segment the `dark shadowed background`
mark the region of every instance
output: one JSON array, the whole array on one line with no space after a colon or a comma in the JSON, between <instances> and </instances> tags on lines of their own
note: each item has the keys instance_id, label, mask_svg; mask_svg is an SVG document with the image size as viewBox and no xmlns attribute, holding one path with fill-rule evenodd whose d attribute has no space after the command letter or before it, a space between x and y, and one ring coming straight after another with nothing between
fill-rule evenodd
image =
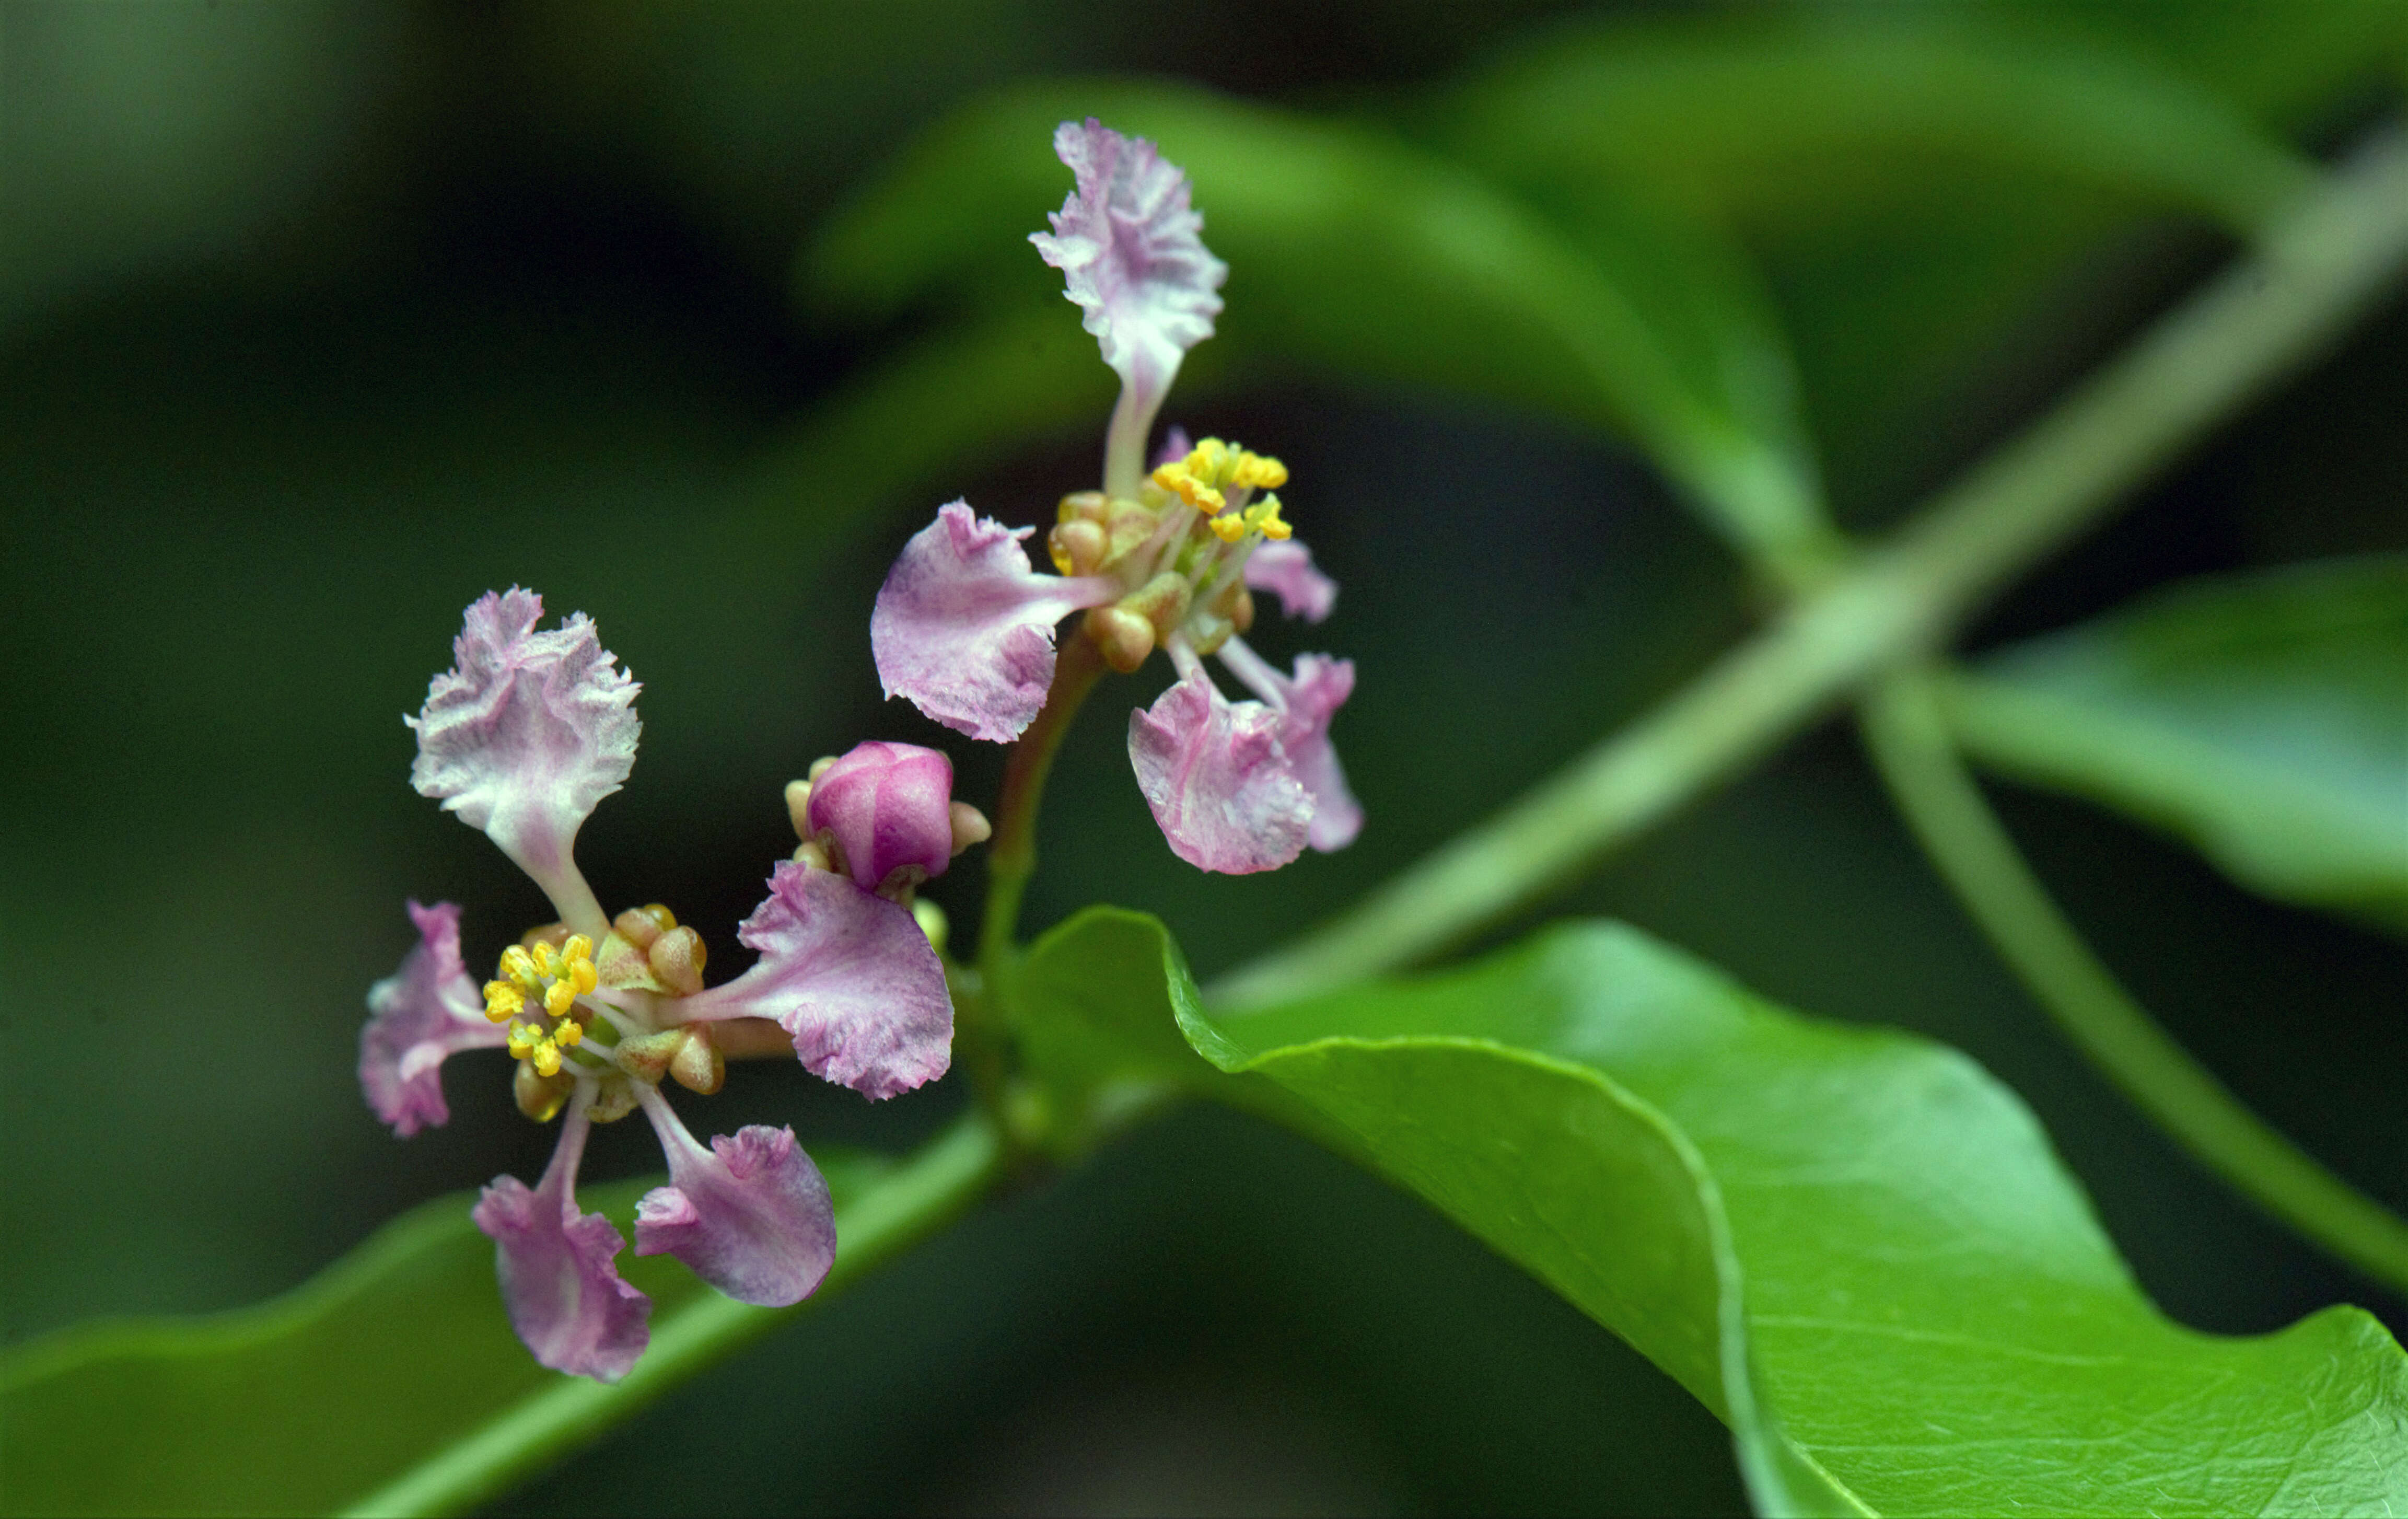
<instances>
[{"instance_id":1,"label":"dark shadowed background","mask_svg":"<svg viewBox=\"0 0 2408 1519\"><path fill-rule=\"evenodd\" d=\"M999 761L880 696L867 645L868 601L899 542L953 494L1017 523L1092 480L1103 419L931 477L898 435L890 493L790 446L797 423L909 328L863 329L794 296L796 250L915 131L985 88L1031 75L1139 70L1412 131L1451 74L1570 17L1571 7L1349 4L527 5L0 4L0 1032L8 1050L0 1308L10 1341L91 1314L225 1308L293 1286L412 1202L542 1165L552 1136L516 1116L499 1059L451 1068L452 1125L398 1144L364 1110L351 1069L364 992L409 945L404 897L463 902L472 966L548 912L494 850L408 788L414 711L470 598L515 580L591 615L644 687L641 761L584 831L581 858L606 902L668 901L735 967L733 928L792 839L779 789L817 756L874 736L943 744L984 798ZM514 1512L1672 1512L1741 1508L1721 1427L1620 1342L1413 1201L1296 1139L1224 1113L1188 1112L997 1206L729 1362L504 1506ZM1262 641L1351 653L1360 683L1336 733L1370 820L1357 846L1261 879L1202 878L1168 854L1126 772L1121 712L1159 687L1160 667L1097 698L1057 772L1028 927L1104 898L1167 917L1206 979L1348 901L1676 686L1747 627L1756 600L1733 562L1631 452L1565 423L1434 392L1358 389L1300 366L1230 375L1166 415L1284 457L1291 516L1345 590L1329 623ZM2151 1293L2190 1325L2257 1331L2346 1298L2402 1326L2408 1307L2295 1242L2188 1164L2068 1051L1963 921L1889 812L1846 726L1830 724L1617 859L1550 910L1626 916L1806 1011L1919 1028L1968 1050L2035 1106ZM2229 252L2206 226L1939 150L1830 164L1744 201L1738 219L1795 338L1828 485L1849 526L1877 528L2020 421ZM2184 851L2084 805L1995 792L2044 876L2144 1001L2252 1104L2362 1188L2405 1206L2403 955L2396 940L2249 896ZM1976 644L2059 626L2181 576L2408 543L2408 309L2397 303L1989 614ZM2171 68L2316 153L2397 101L2407 54L2395 5L1988 7L1996 22ZM874 1108L781 1062L741 1067L715 1107L824 1140L901 1148L962 1101L954 1082ZM656 1168L650 1135L625 1125L597 1136L595 1178ZM1711 27L1722 11L1656 7L1631 24ZM930 894L972 924L979 870Z\"/></svg>"}]
</instances>

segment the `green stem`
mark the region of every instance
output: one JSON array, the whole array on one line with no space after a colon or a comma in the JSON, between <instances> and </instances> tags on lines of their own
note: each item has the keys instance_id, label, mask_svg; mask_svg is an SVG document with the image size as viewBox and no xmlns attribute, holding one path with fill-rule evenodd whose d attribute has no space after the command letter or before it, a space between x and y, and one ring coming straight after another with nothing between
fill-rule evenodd
<instances>
[{"instance_id":1,"label":"green stem","mask_svg":"<svg viewBox=\"0 0 2408 1519\"><path fill-rule=\"evenodd\" d=\"M980 939L979 963L991 989L1014 947L1019 907L1036 863L1036 831L1044 786L1055 754L1077 711L1105 667L1096 644L1077 627L1063 638L1046 703L1009 755L988 854L989 885Z\"/></svg>"},{"instance_id":2,"label":"green stem","mask_svg":"<svg viewBox=\"0 0 2408 1519\"><path fill-rule=\"evenodd\" d=\"M2307 358L2388 290L2408 260L2408 141L2386 132L2294 208L2256 251L2159 322L2028 431L1989 455L1884 546L1832 578L1658 709L1601 743L1488 822L1440 848L1333 922L1218 982L1208 993L1222 1007L1259 1005L1311 994L1396 968L1450 947L1521 909L1770 750L1878 673L1942 642L1997 589L2097 521L2168 459Z\"/></svg>"},{"instance_id":3,"label":"green stem","mask_svg":"<svg viewBox=\"0 0 2408 1519\"><path fill-rule=\"evenodd\" d=\"M1893 796L1928 854L1997 951L2084 1054L2193 1156L2261 1208L2340 1258L2398 1289L2408 1290L2408 1225L2333 1175L2245 1108L2156 1024L2078 935L2040 882L1959 760L1927 671L1917 668L1891 673L1875 686L1861 707L1869 750Z\"/></svg>"},{"instance_id":4,"label":"green stem","mask_svg":"<svg viewBox=\"0 0 2408 1519\"><path fill-rule=\"evenodd\" d=\"M421 1515L462 1512L505 1491L509 1485L608 1431L659 1396L931 1233L981 1195L998 1175L1000 1150L994 1128L974 1115L958 1123L837 1212L840 1244L834 1264L813 1297L792 1309L763 1309L711 1294L656 1324L646 1353L627 1377L614 1385L566 1377L554 1381L351 1507L353 1515Z\"/></svg>"}]
</instances>

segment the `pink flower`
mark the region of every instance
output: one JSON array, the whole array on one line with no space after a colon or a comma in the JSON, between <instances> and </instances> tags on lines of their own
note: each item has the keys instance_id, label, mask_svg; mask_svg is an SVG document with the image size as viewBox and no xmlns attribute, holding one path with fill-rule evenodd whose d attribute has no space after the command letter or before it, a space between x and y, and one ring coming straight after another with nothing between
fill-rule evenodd
<instances>
[{"instance_id":1,"label":"pink flower","mask_svg":"<svg viewBox=\"0 0 2408 1519\"><path fill-rule=\"evenodd\" d=\"M715 1136L706 1150L684 1127L656 1088L645 1088L640 1096L669 1160L670 1184L649 1192L639 1202L636 1228L638 1255L672 1254L709 1283L739 1301L776 1308L800 1301L816 1288L833 1263L836 1240L829 1188L789 1128L746 1125L732 1139Z\"/></svg>"},{"instance_id":2,"label":"pink flower","mask_svg":"<svg viewBox=\"0 0 2408 1519\"><path fill-rule=\"evenodd\" d=\"M940 963L910 911L832 873L786 862L769 879L770 895L738 930L738 940L760 954L755 965L737 979L685 999L684 1017L696 1022L742 1017L772 1018L793 1038L800 1060L814 1075L853 1087L876 1101L940 1077L950 1066L953 1013Z\"/></svg>"},{"instance_id":3,"label":"pink flower","mask_svg":"<svg viewBox=\"0 0 2408 1519\"><path fill-rule=\"evenodd\" d=\"M865 744L823 773L817 817L867 881L785 863L738 937L762 958L738 981L706 990L702 939L658 904L607 917L573 861L573 840L586 815L630 773L638 734L636 690L581 614L540 633L541 598L516 588L468 607L452 670L435 679L419 717L415 785L486 833L539 882L566 922L530 929L480 990L461 961L457 907L409 905L421 937L395 974L372 988L358 1071L371 1108L402 1135L448 1121L437 1068L455 1051L502 1045L522 1062L512 1091L523 1112L542 1122L566 1111L556 1153L537 1188L502 1176L484 1191L472 1216L496 1244L501 1290L514 1327L542 1365L610 1382L624 1375L645 1347L650 1300L619 1279L614 1259L626 1241L603 1216L578 1211L573 1182L590 1126L646 1108L667 1154L671 1182L643 1198L636 1225L638 1254L672 1253L722 1290L752 1303L790 1304L813 1291L832 1263L836 1234L825 1184L789 1130L750 1125L702 1147L658 1093L666 1077L707 1094L720 1089L725 1064L713 1026L736 1017L778 1020L810 1069L882 1098L939 1076L949 1066L953 1011L941 965L910 911L867 888L942 872L958 838L982 837L984 819L950 802L951 762L916 745Z\"/></svg>"},{"instance_id":4,"label":"pink flower","mask_svg":"<svg viewBox=\"0 0 2408 1519\"><path fill-rule=\"evenodd\" d=\"M485 833L550 896L563 921L598 939L608 921L570 856L577 831L600 799L617 790L631 770L640 726L632 705L639 687L600 646L593 623L580 612L548 633L534 630L543 612L540 595L515 587L507 594L489 593L467 609L452 670L434 679L420 715L404 721L418 732L419 752L410 776L415 788Z\"/></svg>"},{"instance_id":5,"label":"pink flower","mask_svg":"<svg viewBox=\"0 0 2408 1519\"><path fill-rule=\"evenodd\" d=\"M806 823L812 835L833 839L851 877L863 890L877 891L898 872L916 872L919 881L943 875L954 852L951 795L953 766L944 753L916 745L871 740L856 746L811 781Z\"/></svg>"},{"instance_id":6,"label":"pink flower","mask_svg":"<svg viewBox=\"0 0 2408 1519\"><path fill-rule=\"evenodd\" d=\"M630 1369L648 1341L649 1297L619 1278L614 1258L625 1240L602 1214L578 1212L573 1187L589 1124L581 1103L571 1110L555 1154L538 1186L531 1191L514 1178L502 1176L485 1189L471 1214L476 1225L496 1242L500 1287L512 1327L540 1364L563 1372L614 1383Z\"/></svg>"},{"instance_id":7,"label":"pink flower","mask_svg":"<svg viewBox=\"0 0 2408 1519\"><path fill-rule=\"evenodd\" d=\"M1174 853L1202 869L1235 874L1276 868L1294 860L1307 842L1312 808L1311 798L1288 765L1278 736L1280 716L1259 702L1228 703L1197 663L1147 709L1131 712L1129 752L1141 791Z\"/></svg>"},{"instance_id":8,"label":"pink flower","mask_svg":"<svg viewBox=\"0 0 2408 1519\"><path fill-rule=\"evenodd\" d=\"M429 909L410 900L407 908L422 938L394 975L374 983L366 998L371 1016L360 1035L359 1077L372 1111L400 1137L408 1138L423 1126L447 1124L449 1115L439 1079L439 1065L450 1054L469 1049L498 1047L506 1042L506 1030L487 1020L476 983L466 975L459 951L458 906L445 902Z\"/></svg>"},{"instance_id":9,"label":"pink flower","mask_svg":"<svg viewBox=\"0 0 2408 1519\"><path fill-rule=\"evenodd\" d=\"M870 624L873 654L886 696L904 695L931 718L978 739L1006 743L1018 737L1041 708L1054 670L1053 625L1075 609L1103 604L1121 593L1110 579L1047 576L1035 573L1019 543L1032 529L1010 530L956 501L942 507L936 521L912 537L896 561L876 599Z\"/></svg>"}]
</instances>

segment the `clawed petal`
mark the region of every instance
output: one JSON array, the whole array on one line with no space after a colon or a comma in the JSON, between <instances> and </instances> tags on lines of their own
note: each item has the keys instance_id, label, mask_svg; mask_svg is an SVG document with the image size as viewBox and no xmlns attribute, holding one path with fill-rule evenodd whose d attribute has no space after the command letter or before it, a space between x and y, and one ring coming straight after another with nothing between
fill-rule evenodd
<instances>
[{"instance_id":1,"label":"clawed petal","mask_svg":"<svg viewBox=\"0 0 2408 1519\"><path fill-rule=\"evenodd\" d=\"M1082 308L1082 325L1098 339L1104 360L1142 400L1137 408L1149 419L1188 349L1211 336L1228 267L1201 242L1202 216L1192 209L1186 177L1144 139L1125 137L1091 119L1059 125L1054 140L1058 157L1074 172L1075 187L1059 212L1048 216L1053 231L1030 236L1046 262L1064 272L1067 296Z\"/></svg>"},{"instance_id":2,"label":"clawed petal","mask_svg":"<svg viewBox=\"0 0 2408 1519\"><path fill-rule=\"evenodd\" d=\"M759 953L759 962L735 980L685 999L681 1009L688 1019L712 1020L752 1016L774 1019L793 1037L799 1059L813 1073L881 1100L941 1076L950 1066L953 1011L940 963L910 912L832 872L785 862L769 878L769 896L738 930L738 941Z\"/></svg>"},{"instance_id":3,"label":"clawed petal","mask_svg":"<svg viewBox=\"0 0 2408 1519\"><path fill-rule=\"evenodd\" d=\"M601 1213L579 1214L574 1198L574 1175L589 1123L581 1102L572 1102L557 1151L539 1185L532 1191L512 1177L501 1177L484 1190L471 1215L477 1226L495 1241L500 1286L513 1328L540 1364L566 1373L614 1383L630 1369L648 1343L651 1298L620 1278L614 1262L624 1238Z\"/></svg>"},{"instance_id":4,"label":"clawed petal","mask_svg":"<svg viewBox=\"0 0 2408 1519\"><path fill-rule=\"evenodd\" d=\"M640 726L632 704L639 687L600 645L594 624L580 612L551 632L535 631L543 610L539 595L516 588L505 594L490 593L469 607L454 646L455 666L434 680L420 715L404 720L418 732L419 752L410 776L415 788L485 833L547 891L564 920L599 939L608 924L570 857L575 835L600 798L617 790L631 770Z\"/></svg>"},{"instance_id":5,"label":"clawed petal","mask_svg":"<svg viewBox=\"0 0 2408 1519\"><path fill-rule=\"evenodd\" d=\"M486 1020L477 985L466 973L459 948L459 907L446 902L428 909L412 900L407 908L422 938L394 976L374 983L367 996L370 1017L360 1035L358 1074L368 1103L380 1121L393 1125L397 1136L408 1139L422 1127L448 1123L448 1109L440 1085L439 1066L449 1054L469 1049L501 1046L507 1042L507 1030Z\"/></svg>"},{"instance_id":6,"label":"clawed petal","mask_svg":"<svg viewBox=\"0 0 2408 1519\"><path fill-rule=\"evenodd\" d=\"M1301 540L1291 538L1283 540L1268 540L1255 545L1244 566L1244 582L1252 589L1270 592L1279 597L1283 612L1310 623L1321 623L1333 609L1338 591L1337 583L1314 566L1311 551Z\"/></svg>"},{"instance_id":7,"label":"clawed petal","mask_svg":"<svg viewBox=\"0 0 2408 1519\"><path fill-rule=\"evenodd\" d=\"M1280 674L1239 638L1232 637L1218 651L1225 665L1280 714L1279 738L1289 767L1313 801L1309 840L1315 850L1326 853L1347 846L1360 832L1364 812L1350 790L1327 731L1332 718L1352 694L1355 674L1353 662L1312 653L1298 656L1293 678Z\"/></svg>"},{"instance_id":8,"label":"clawed petal","mask_svg":"<svg viewBox=\"0 0 2408 1519\"><path fill-rule=\"evenodd\" d=\"M1034 572L1019 541L1034 529L1008 529L956 501L941 508L937 520L911 538L896 560L876 599L871 623L873 655L886 696L904 695L930 718L979 739L1006 743L1017 738L1041 709L1054 671L1054 625L1071 611L1111 600L1119 587L1108 579L1047 576Z\"/></svg>"},{"instance_id":9,"label":"clawed petal","mask_svg":"<svg viewBox=\"0 0 2408 1519\"><path fill-rule=\"evenodd\" d=\"M1175 854L1204 870L1238 874L1278 868L1297 857L1307 840L1313 804L1281 749L1279 713L1258 702L1228 703L1198 666L1164 692L1151 709L1132 712L1128 746L1141 791Z\"/></svg>"},{"instance_id":10,"label":"clawed petal","mask_svg":"<svg viewBox=\"0 0 2408 1519\"><path fill-rule=\"evenodd\" d=\"M1350 845L1360 832L1365 814L1349 788L1327 729L1332 716L1351 695L1354 680L1354 662L1314 654L1298 656L1281 730L1282 742L1298 780L1314 800L1309 840L1314 850L1326 853Z\"/></svg>"},{"instance_id":11,"label":"clawed petal","mask_svg":"<svg viewBox=\"0 0 2408 1519\"><path fill-rule=\"evenodd\" d=\"M639 1089L669 1160L671 1182L640 1199L636 1226L637 1254L672 1254L704 1280L738 1301L771 1307L790 1305L810 1295L833 1262L836 1239L830 1195L823 1177L788 1127L745 1126L735 1137L714 1137L708 1151L695 1141L653 1087Z\"/></svg>"}]
</instances>

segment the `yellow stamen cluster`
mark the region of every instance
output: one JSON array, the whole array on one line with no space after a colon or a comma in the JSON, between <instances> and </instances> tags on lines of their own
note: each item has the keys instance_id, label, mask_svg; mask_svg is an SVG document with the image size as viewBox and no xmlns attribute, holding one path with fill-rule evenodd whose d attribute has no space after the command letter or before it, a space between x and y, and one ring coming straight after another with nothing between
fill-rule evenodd
<instances>
[{"instance_id":1,"label":"yellow stamen cluster","mask_svg":"<svg viewBox=\"0 0 2408 1519\"><path fill-rule=\"evenodd\" d=\"M1208 515L1214 532L1226 541L1234 541L1251 532L1261 532L1268 537L1285 538L1290 535L1289 525L1278 518L1278 498L1267 495L1260 504L1231 510L1227 493L1274 489L1286 483L1289 475L1283 462L1209 437L1197 444L1185 458L1160 466L1152 476L1154 484Z\"/></svg>"},{"instance_id":2,"label":"yellow stamen cluster","mask_svg":"<svg viewBox=\"0 0 2408 1519\"><path fill-rule=\"evenodd\" d=\"M509 948L501 956L498 978L484 984L486 1015L494 1024L509 1023L532 1011L530 1021L512 1023L508 1045L512 1055L531 1061L539 1074L548 1078L559 1072L564 1049L575 1047L583 1038L583 1026L569 1013L577 996L595 991L599 980L593 959L595 946L589 936L572 935L557 950L545 940ZM546 1019L558 1021L549 1031L542 1025Z\"/></svg>"},{"instance_id":3,"label":"yellow stamen cluster","mask_svg":"<svg viewBox=\"0 0 2408 1519\"><path fill-rule=\"evenodd\" d=\"M1278 516L1282 504L1276 494L1267 494L1261 502L1249 505L1240 510L1230 510L1209 519L1211 527L1224 541L1234 542L1251 532L1258 532L1268 539L1283 540L1292 536L1292 526Z\"/></svg>"}]
</instances>

